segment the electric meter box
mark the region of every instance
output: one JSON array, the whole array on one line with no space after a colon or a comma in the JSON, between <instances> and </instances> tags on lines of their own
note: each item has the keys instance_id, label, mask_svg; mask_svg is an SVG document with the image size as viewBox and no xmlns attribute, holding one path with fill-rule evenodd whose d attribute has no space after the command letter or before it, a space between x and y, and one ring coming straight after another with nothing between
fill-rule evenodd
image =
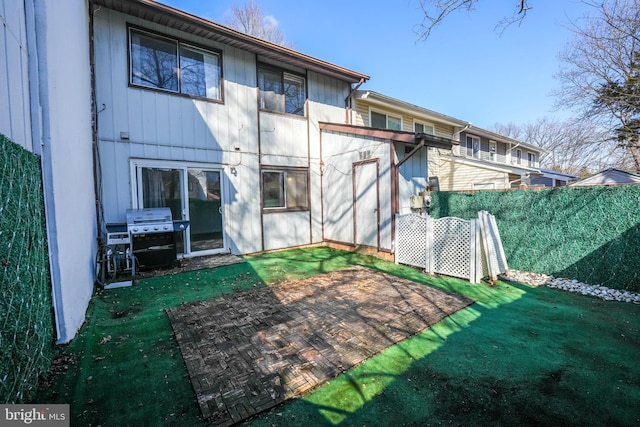
<instances>
[{"instance_id":1,"label":"electric meter box","mask_svg":"<svg viewBox=\"0 0 640 427\"><path fill-rule=\"evenodd\" d=\"M415 195L410 197L410 208L413 209L422 209L424 206L424 200L423 196L417 195Z\"/></svg>"}]
</instances>

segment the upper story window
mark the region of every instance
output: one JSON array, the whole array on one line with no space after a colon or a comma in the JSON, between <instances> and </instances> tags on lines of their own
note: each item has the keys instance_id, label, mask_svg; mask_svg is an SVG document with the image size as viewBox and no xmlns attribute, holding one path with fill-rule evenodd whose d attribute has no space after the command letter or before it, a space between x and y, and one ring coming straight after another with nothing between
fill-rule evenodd
<instances>
[{"instance_id":1,"label":"upper story window","mask_svg":"<svg viewBox=\"0 0 640 427\"><path fill-rule=\"evenodd\" d=\"M217 100L221 100L221 57L219 53L188 45L174 39L159 36L131 28L130 33L130 84L138 86Z\"/></svg>"},{"instance_id":2,"label":"upper story window","mask_svg":"<svg viewBox=\"0 0 640 427\"><path fill-rule=\"evenodd\" d=\"M370 121L371 127L376 128L382 129L401 130L402 126L401 118L373 111L370 111Z\"/></svg>"},{"instance_id":3,"label":"upper story window","mask_svg":"<svg viewBox=\"0 0 640 427\"><path fill-rule=\"evenodd\" d=\"M497 145L496 141L489 141L489 150L490 160L493 161L497 161Z\"/></svg>"},{"instance_id":4,"label":"upper story window","mask_svg":"<svg viewBox=\"0 0 640 427\"><path fill-rule=\"evenodd\" d=\"M306 83L304 77L292 74L273 68L259 66L258 71L258 83L260 94L260 107L261 109L303 116L305 115L306 90Z\"/></svg>"},{"instance_id":5,"label":"upper story window","mask_svg":"<svg viewBox=\"0 0 640 427\"><path fill-rule=\"evenodd\" d=\"M414 125L414 132L417 133L423 133L427 134L434 135L435 131L434 126L430 124L415 122Z\"/></svg>"},{"instance_id":6,"label":"upper story window","mask_svg":"<svg viewBox=\"0 0 640 427\"><path fill-rule=\"evenodd\" d=\"M465 140L466 147L465 154L467 157L471 157L479 159L480 157L480 138L473 136L466 136L466 142Z\"/></svg>"},{"instance_id":7,"label":"upper story window","mask_svg":"<svg viewBox=\"0 0 640 427\"><path fill-rule=\"evenodd\" d=\"M528 153L528 166L533 167L537 166L536 165L536 155L533 153Z\"/></svg>"},{"instance_id":8,"label":"upper story window","mask_svg":"<svg viewBox=\"0 0 640 427\"><path fill-rule=\"evenodd\" d=\"M522 164L522 151L521 149L517 149L516 152L516 162L518 165Z\"/></svg>"}]
</instances>

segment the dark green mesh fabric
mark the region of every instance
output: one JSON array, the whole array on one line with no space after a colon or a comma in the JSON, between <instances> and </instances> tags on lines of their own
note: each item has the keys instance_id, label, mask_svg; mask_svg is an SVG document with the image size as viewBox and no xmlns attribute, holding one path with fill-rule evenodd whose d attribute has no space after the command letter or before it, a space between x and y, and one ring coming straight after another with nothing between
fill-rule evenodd
<instances>
[{"instance_id":1,"label":"dark green mesh fabric","mask_svg":"<svg viewBox=\"0 0 640 427\"><path fill-rule=\"evenodd\" d=\"M545 189L538 191L531 190L464 192L432 192L433 204L430 214L436 218L454 216L467 219L477 217L478 210L486 210L495 215L510 268L570 278L594 285L600 285L623 290L640 291L640 185L625 185L616 187L568 188Z\"/></svg>"},{"instance_id":2,"label":"dark green mesh fabric","mask_svg":"<svg viewBox=\"0 0 640 427\"><path fill-rule=\"evenodd\" d=\"M50 368L53 351L53 328L51 290L50 285L40 159L0 134L0 403L15 403L27 401L37 386L38 378Z\"/></svg>"}]
</instances>

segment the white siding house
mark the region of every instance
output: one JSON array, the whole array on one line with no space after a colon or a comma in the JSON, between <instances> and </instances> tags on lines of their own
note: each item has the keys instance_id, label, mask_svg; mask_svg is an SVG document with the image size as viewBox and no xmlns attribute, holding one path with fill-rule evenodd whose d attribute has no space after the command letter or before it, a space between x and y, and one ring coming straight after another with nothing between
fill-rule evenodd
<instances>
[{"instance_id":1,"label":"white siding house","mask_svg":"<svg viewBox=\"0 0 640 427\"><path fill-rule=\"evenodd\" d=\"M412 132L377 129L361 126L321 123L323 216L324 228L324 240L355 248L373 249L382 253L392 253L395 236L395 214L417 211L410 206L410 196L417 196L427 191L427 149L451 149L453 141L439 137Z\"/></svg>"},{"instance_id":2,"label":"white siding house","mask_svg":"<svg viewBox=\"0 0 640 427\"><path fill-rule=\"evenodd\" d=\"M431 183L438 182L438 189L442 191L457 191L503 189L517 187L522 183L532 186L565 186L572 176L540 168L540 158L548 152L540 147L480 128L464 121L369 90L356 90L353 95L355 108L352 114L352 123L361 126L382 129L388 129L427 134L453 141L451 148L441 149L433 148L426 151L427 175Z\"/></svg>"},{"instance_id":3,"label":"white siding house","mask_svg":"<svg viewBox=\"0 0 640 427\"><path fill-rule=\"evenodd\" d=\"M84 321L85 312L92 294L97 232L96 228L91 119L91 79L89 51L88 3L83 0L57 0L53 2L45 0L0 0L0 54L4 60L0 70L0 132L27 149L41 155L46 221L55 323L58 343L65 343L71 340Z\"/></svg>"},{"instance_id":4,"label":"white siding house","mask_svg":"<svg viewBox=\"0 0 640 427\"><path fill-rule=\"evenodd\" d=\"M252 37L161 4L149 1L95 0L93 14L98 146L103 224L124 222L127 208L169 206L175 219L187 219L191 223L178 250L185 257L227 252L242 254L322 242L322 210L320 186L320 121L344 123L346 103L353 84L366 82L367 76Z\"/></svg>"}]
</instances>

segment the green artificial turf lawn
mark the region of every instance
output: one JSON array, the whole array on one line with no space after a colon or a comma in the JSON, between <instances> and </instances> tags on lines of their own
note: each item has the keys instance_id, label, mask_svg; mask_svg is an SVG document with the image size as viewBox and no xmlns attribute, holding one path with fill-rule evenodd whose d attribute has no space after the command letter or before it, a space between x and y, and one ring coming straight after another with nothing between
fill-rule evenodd
<instances>
[{"instance_id":1,"label":"green artificial turf lawn","mask_svg":"<svg viewBox=\"0 0 640 427\"><path fill-rule=\"evenodd\" d=\"M128 426L133 425L203 425L180 351L164 310L187 301L203 300L284 280L297 279L355 265L363 265L473 298L478 302L450 316L428 330L394 346L305 396L277 407L246 422L249 426L294 425L560 425L637 425L640 421L640 305L605 301L549 289L506 283L473 285L458 279L429 277L416 270L370 257L321 247L286 251L247 257L247 263L142 280L132 287L95 292L86 323L72 343L57 350L68 361L67 370L52 378L49 386L38 393L35 403L71 403L72 425Z\"/></svg>"}]
</instances>

